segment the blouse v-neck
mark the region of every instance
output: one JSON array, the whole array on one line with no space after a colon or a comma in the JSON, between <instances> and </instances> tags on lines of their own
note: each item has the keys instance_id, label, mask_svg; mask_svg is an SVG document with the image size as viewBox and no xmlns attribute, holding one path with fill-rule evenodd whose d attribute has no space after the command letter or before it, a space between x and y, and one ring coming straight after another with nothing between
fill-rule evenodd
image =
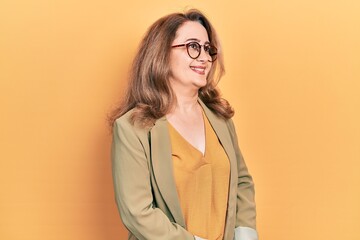
<instances>
[{"instance_id":1,"label":"blouse v-neck","mask_svg":"<svg viewBox=\"0 0 360 240\"><path fill-rule=\"evenodd\" d=\"M195 146L188 141L172 124L168 121L167 120L170 129L171 128L175 134L177 134L181 140L189 146L193 151L197 152L202 156L200 157L205 157L207 148L206 139L207 129L206 125L206 121L208 121L206 116L204 113L203 108L202 110L202 118L204 134L204 152L203 152Z\"/></svg>"},{"instance_id":2,"label":"blouse v-neck","mask_svg":"<svg viewBox=\"0 0 360 240\"><path fill-rule=\"evenodd\" d=\"M230 171L230 164L228 158L211 125L204 112L203 116L205 135L205 153L204 155L196 148L180 135L181 134L168 122L172 151L173 173L179 199L187 230L193 234L200 237L211 240L223 239L227 205Z\"/></svg>"}]
</instances>

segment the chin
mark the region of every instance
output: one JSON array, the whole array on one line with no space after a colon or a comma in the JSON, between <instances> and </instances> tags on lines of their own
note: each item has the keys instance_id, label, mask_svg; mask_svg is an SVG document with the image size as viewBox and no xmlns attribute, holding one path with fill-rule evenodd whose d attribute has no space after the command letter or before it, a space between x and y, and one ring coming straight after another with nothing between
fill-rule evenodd
<instances>
[{"instance_id":1,"label":"chin","mask_svg":"<svg viewBox=\"0 0 360 240\"><path fill-rule=\"evenodd\" d=\"M207 83L207 82L206 78L205 80L202 80L195 83L195 85L199 88L205 87Z\"/></svg>"}]
</instances>

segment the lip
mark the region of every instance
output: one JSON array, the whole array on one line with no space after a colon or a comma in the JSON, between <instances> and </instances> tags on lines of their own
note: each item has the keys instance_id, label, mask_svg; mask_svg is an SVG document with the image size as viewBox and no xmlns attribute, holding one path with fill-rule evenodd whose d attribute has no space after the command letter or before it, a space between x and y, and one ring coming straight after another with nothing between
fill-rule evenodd
<instances>
[{"instance_id":1,"label":"lip","mask_svg":"<svg viewBox=\"0 0 360 240\"><path fill-rule=\"evenodd\" d=\"M205 75L205 73L206 67L204 66L190 66L191 70L192 70L197 73L201 75Z\"/></svg>"}]
</instances>

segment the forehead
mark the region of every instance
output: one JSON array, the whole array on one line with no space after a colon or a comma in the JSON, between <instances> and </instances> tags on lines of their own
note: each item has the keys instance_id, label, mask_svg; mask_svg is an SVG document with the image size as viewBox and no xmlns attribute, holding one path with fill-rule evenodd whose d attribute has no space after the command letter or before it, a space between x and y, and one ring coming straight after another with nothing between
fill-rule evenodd
<instances>
[{"instance_id":1,"label":"forehead","mask_svg":"<svg viewBox=\"0 0 360 240\"><path fill-rule=\"evenodd\" d=\"M205 28L198 22L192 21L188 21L184 23L178 28L174 42L184 42L189 39L197 39L201 41L202 42L209 41L207 32Z\"/></svg>"}]
</instances>

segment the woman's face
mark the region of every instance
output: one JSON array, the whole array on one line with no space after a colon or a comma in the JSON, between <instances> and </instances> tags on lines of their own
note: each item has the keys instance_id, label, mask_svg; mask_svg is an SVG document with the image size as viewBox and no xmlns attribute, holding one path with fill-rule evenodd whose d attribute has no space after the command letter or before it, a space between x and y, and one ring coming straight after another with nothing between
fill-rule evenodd
<instances>
[{"instance_id":1,"label":"woman's face","mask_svg":"<svg viewBox=\"0 0 360 240\"><path fill-rule=\"evenodd\" d=\"M205 52L203 46L201 46L201 53L196 59L192 59L189 55L185 46L171 48L170 59L170 65L171 75L170 82L175 93L179 90L191 91L193 90L197 92L199 88L204 87L207 82L207 76L211 68L212 64L209 60L211 60L210 56ZM177 33L172 45L173 46L184 44L191 42L197 42L201 45L208 44L209 42L207 31L200 23L192 21L187 21L181 25L177 31Z\"/></svg>"}]
</instances>

